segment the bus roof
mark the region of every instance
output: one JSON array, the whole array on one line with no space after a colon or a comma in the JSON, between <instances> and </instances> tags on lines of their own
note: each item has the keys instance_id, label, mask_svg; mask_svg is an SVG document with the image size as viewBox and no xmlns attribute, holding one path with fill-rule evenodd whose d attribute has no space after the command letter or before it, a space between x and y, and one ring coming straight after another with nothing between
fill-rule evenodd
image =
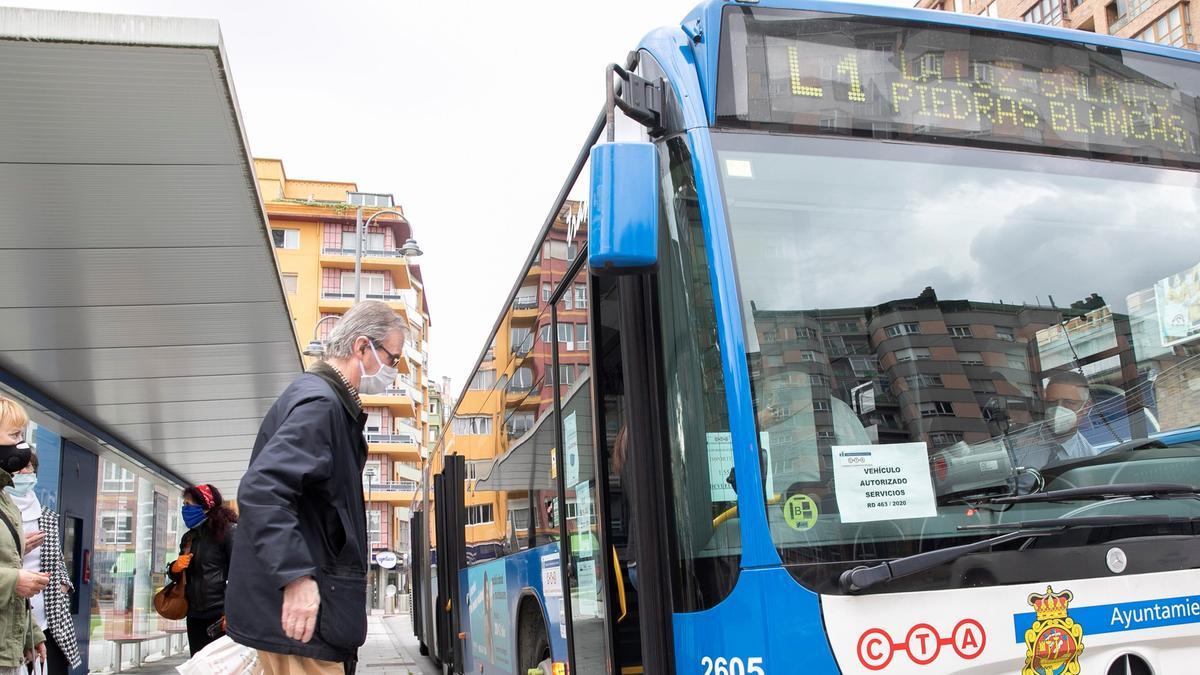
<instances>
[{"instance_id":1,"label":"bus roof","mask_svg":"<svg viewBox=\"0 0 1200 675\"><path fill-rule=\"evenodd\" d=\"M716 79L722 11L727 6L774 9L806 10L919 22L939 25L992 30L1023 36L1028 36L1102 47L1114 48L1200 64L1200 52L1086 31L954 12L882 5L818 0L764 0L753 2L734 0L708 0L695 7L683 20L680 27L691 40L697 66L699 80L709 124L715 123ZM642 47L647 47L661 40L661 34L656 31L643 40Z\"/></svg>"}]
</instances>

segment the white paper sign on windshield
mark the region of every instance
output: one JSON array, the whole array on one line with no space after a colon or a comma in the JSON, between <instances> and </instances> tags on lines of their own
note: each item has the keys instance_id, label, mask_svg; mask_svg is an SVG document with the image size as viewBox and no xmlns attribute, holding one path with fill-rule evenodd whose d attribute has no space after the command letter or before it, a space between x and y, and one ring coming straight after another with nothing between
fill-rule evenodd
<instances>
[{"instance_id":1,"label":"white paper sign on windshield","mask_svg":"<svg viewBox=\"0 0 1200 675\"><path fill-rule=\"evenodd\" d=\"M928 517L936 516L936 504L929 466L928 453L925 442L878 445L832 446L836 500L842 522L861 522Z\"/></svg>"}]
</instances>

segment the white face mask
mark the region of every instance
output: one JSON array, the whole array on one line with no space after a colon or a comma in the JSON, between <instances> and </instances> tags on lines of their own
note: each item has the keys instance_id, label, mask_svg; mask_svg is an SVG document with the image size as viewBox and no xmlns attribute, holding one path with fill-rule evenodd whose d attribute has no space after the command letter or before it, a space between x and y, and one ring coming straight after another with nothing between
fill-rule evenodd
<instances>
[{"instance_id":1,"label":"white face mask","mask_svg":"<svg viewBox=\"0 0 1200 675\"><path fill-rule=\"evenodd\" d=\"M1064 406L1055 405L1047 408L1045 418L1052 423L1052 429L1054 433L1060 435L1065 434L1075 429L1077 422L1077 413Z\"/></svg>"},{"instance_id":2,"label":"white face mask","mask_svg":"<svg viewBox=\"0 0 1200 675\"><path fill-rule=\"evenodd\" d=\"M369 350L379 367L375 373L368 375L361 360L359 362L360 372L359 393L366 395L373 395L382 394L398 375L398 370L393 367L386 366L380 359L376 349L367 337Z\"/></svg>"}]
</instances>

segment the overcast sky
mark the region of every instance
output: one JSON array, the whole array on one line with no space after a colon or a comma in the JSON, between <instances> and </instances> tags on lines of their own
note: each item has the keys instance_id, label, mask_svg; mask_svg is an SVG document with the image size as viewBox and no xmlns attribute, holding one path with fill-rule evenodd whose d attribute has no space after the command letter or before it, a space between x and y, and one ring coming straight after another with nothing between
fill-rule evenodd
<instances>
[{"instance_id":1,"label":"overcast sky","mask_svg":"<svg viewBox=\"0 0 1200 675\"><path fill-rule=\"evenodd\" d=\"M14 0L15 5L73 10L215 18L219 20L253 154L281 159L289 177L357 182L361 190L394 193L410 220L425 254L421 259L432 314L431 373L452 378L455 395L466 379L593 119L603 104L603 66L622 59L651 28L678 23L698 0L630 0L425 3L412 0L330 2L326 0Z\"/></svg>"}]
</instances>

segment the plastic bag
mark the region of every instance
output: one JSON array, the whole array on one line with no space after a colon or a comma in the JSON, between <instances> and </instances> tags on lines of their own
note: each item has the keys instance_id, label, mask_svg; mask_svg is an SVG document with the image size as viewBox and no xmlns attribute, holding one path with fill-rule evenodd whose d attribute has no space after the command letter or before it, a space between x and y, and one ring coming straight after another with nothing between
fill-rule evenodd
<instances>
[{"instance_id":1,"label":"plastic bag","mask_svg":"<svg viewBox=\"0 0 1200 675\"><path fill-rule=\"evenodd\" d=\"M257 650L237 644L226 635L211 643L186 662L175 669L182 675L263 675L264 669L258 658Z\"/></svg>"}]
</instances>

